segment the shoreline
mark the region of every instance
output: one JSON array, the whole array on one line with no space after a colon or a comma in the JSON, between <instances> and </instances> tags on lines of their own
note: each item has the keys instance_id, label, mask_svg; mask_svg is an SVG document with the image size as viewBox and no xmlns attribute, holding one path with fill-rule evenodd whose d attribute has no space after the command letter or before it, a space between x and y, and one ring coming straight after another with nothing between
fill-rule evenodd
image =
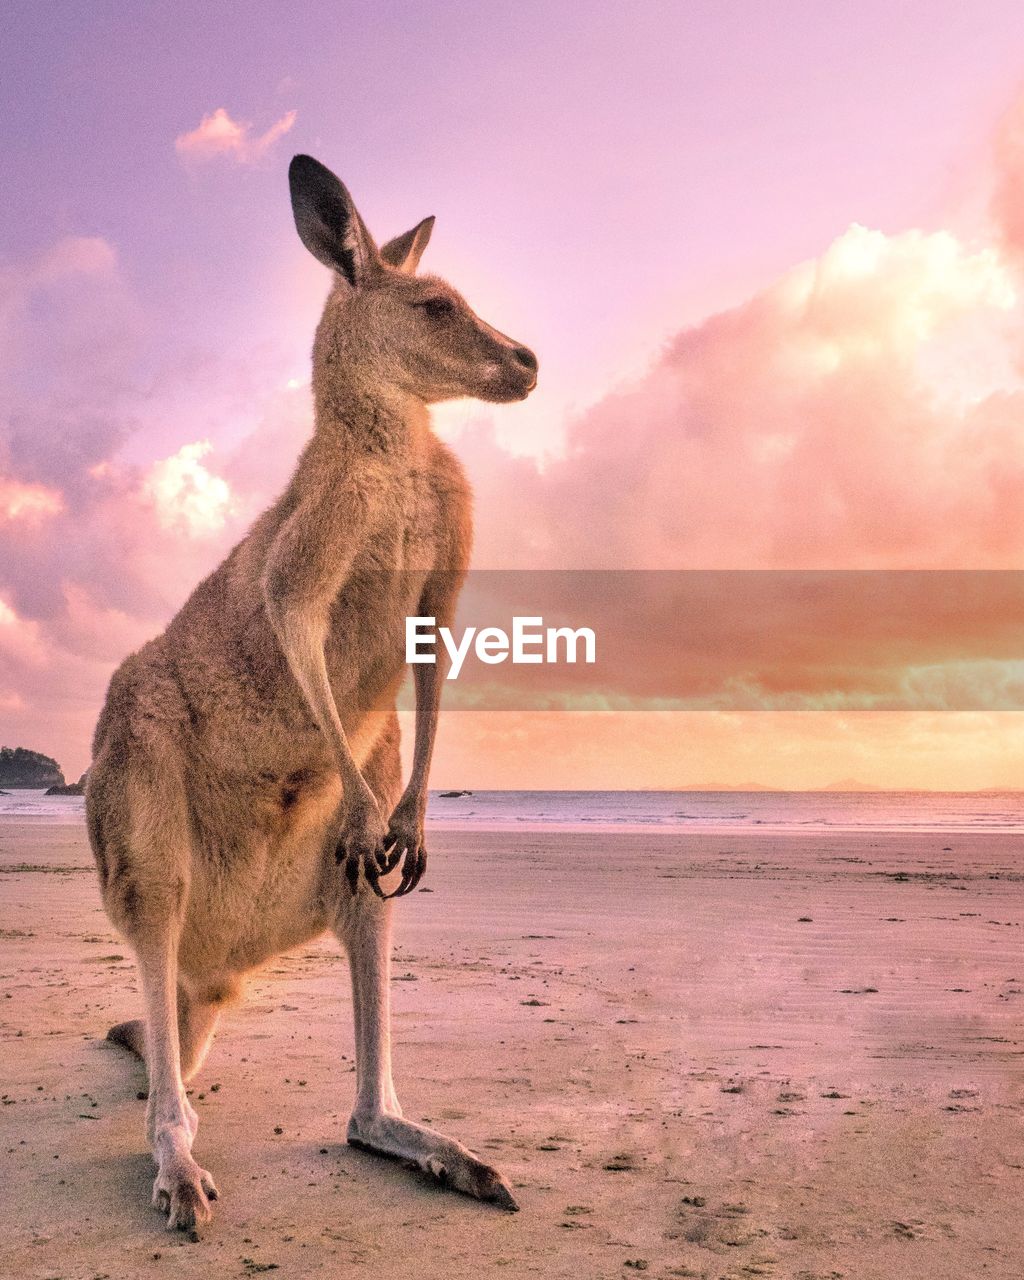
<instances>
[{"instance_id":1,"label":"shoreline","mask_svg":"<svg viewBox=\"0 0 1024 1280\"><path fill-rule=\"evenodd\" d=\"M1008 837L1024 837L1024 803L1013 800L1016 793L855 792L842 796L818 792L718 792L714 793L575 791L489 791L450 793L432 791L426 824L430 833L521 833L684 836L749 835L798 836L809 833L823 837L862 834L899 838L907 834L961 836L979 832ZM25 789L0 799L0 821L52 821L70 825L84 820L84 800L79 797L52 797L37 789Z\"/></svg>"}]
</instances>

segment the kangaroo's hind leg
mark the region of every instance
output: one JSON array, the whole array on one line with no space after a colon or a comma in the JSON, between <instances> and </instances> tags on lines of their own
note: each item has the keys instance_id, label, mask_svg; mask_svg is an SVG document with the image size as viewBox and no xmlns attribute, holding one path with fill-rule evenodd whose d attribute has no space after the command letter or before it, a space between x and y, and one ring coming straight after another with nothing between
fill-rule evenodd
<instances>
[{"instance_id":1,"label":"kangaroo's hind leg","mask_svg":"<svg viewBox=\"0 0 1024 1280\"><path fill-rule=\"evenodd\" d=\"M498 1171L484 1163L456 1140L403 1117L392 1082L390 1044L390 920L392 903L380 901L368 886L360 885L340 936L348 952L351 970L356 1037L357 1097L348 1127L348 1142L354 1146L412 1163L454 1189L514 1211L518 1206L507 1183Z\"/></svg>"},{"instance_id":2,"label":"kangaroo's hind leg","mask_svg":"<svg viewBox=\"0 0 1024 1280\"><path fill-rule=\"evenodd\" d=\"M149 1077L147 1134L157 1168L152 1203L168 1214L168 1227L189 1230L210 1218L210 1202L217 1194L212 1178L191 1156L198 1120L185 1095L179 1021L178 945L187 906L192 854L184 798L167 766L158 771L133 760L110 788L101 761L96 767L100 775L90 785L90 826L107 912L135 951L145 1005L144 1037L137 1023L121 1029L121 1040L137 1051L143 1049ZM192 1023L183 1005L186 1024Z\"/></svg>"},{"instance_id":3,"label":"kangaroo's hind leg","mask_svg":"<svg viewBox=\"0 0 1024 1280\"><path fill-rule=\"evenodd\" d=\"M145 999L146 1011L146 1059L149 1077L149 1098L147 1114L147 1133L158 1170L153 1189L153 1205L168 1213L168 1228L191 1229L211 1218L210 1202L218 1196L211 1175L192 1158L192 1147L199 1120L187 1099L183 1082L178 1022L176 969L177 965L177 941L171 928L155 927L133 940Z\"/></svg>"},{"instance_id":4,"label":"kangaroo's hind leg","mask_svg":"<svg viewBox=\"0 0 1024 1280\"><path fill-rule=\"evenodd\" d=\"M204 1061L214 1034L222 1007L229 995L222 991L197 993L188 985L179 980L177 987L177 1006L180 1064L182 1079L186 1082L190 1081ZM145 1062L146 1055L146 1025L143 1019L134 1019L112 1026L107 1033L107 1040L125 1047Z\"/></svg>"},{"instance_id":5,"label":"kangaroo's hind leg","mask_svg":"<svg viewBox=\"0 0 1024 1280\"><path fill-rule=\"evenodd\" d=\"M355 1025L357 1094L347 1133L350 1145L412 1163L456 1190L514 1211L518 1207L507 1183L498 1171L481 1161L458 1141L404 1118L392 1083L390 1027L390 964L392 901L379 898L365 882L361 882L354 896L346 896L335 929L348 953L351 971ZM397 722L377 747L363 771L383 810L390 812L400 785Z\"/></svg>"}]
</instances>

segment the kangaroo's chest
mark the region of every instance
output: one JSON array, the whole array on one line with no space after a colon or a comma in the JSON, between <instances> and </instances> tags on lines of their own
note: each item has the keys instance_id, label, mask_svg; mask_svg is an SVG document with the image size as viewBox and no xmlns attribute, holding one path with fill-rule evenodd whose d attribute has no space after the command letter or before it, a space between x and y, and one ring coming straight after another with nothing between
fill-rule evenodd
<instances>
[{"instance_id":1,"label":"kangaroo's chest","mask_svg":"<svg viewBox=\"0 0 1024 1280\"><path fill-rule=\"evenodd\" d=\"M438 489L437 478L428 460L422 460L394 478L368 548L369 553L399 571L426 571L435 567L445 539L445 525L452 513L446 510Z\"/></svg>"},{"instance_id":2,"label":"kangaroo's chest","mask_svg":"<svg viewBox=\"0 0 1024 1280\"><path fill-rule=\"evenodd\" d=\"M450 459L440 452L423 456L382 482L363 544L333 607L326 656L334 687L358 680L361 690L373 697L404 674L406 618L417 615L427 576L435 571L461 576L468 556L469 493L460 471L453 476Z\"/></svg>"}]
</instances>

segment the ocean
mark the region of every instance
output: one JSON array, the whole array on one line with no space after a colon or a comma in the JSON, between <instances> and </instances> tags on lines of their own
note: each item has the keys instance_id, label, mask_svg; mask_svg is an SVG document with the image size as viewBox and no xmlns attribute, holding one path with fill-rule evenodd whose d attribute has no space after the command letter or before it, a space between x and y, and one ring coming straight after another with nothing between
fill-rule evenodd
<instances>
[{"instance_id":1,"label":"ocean","mask_svg":"<svg viewBox=\"0 0 1024 1280\"><path fill-rule=\"evenodd\" d=\"M701 792L643 791L480 791L454 796L431 792L427 824L435 829L527 830L686 831L798 831L959 832L985 831L1024 834L1024 792ZM83 820L84 800L79 797L48 797L41 791L23 790L0 796L0 819L78 823Z\"/></svg>"}]
</instances>

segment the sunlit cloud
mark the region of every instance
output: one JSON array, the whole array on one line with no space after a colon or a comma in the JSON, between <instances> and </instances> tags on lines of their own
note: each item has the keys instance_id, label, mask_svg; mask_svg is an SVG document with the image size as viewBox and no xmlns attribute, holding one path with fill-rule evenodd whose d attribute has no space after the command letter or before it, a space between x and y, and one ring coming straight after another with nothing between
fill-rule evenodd
<instances>
[{"instance_id":1,"label":"sunlit cloud","mask_svg":"<svg viewBox=\"0 0 1024 1280\"><path fill-rule=\"evenodd\" d=\"M204 117L196 128L175 138L175 150L185 160L206 161L222 157L244 165L254 163L263 157L277 141L291 130L297 117L295 109L288 111L262 134L255 134L251 122L234 120L224 107L220 107Z\"/></svg>"},{"instance_id":2,"label":"sunlit cloud","mask_svg":"<svg viewBox=\"0 0 1024 1280\"><path fill-rule=\"evenodd\" d=\"M231 508L231 492L227 481L208 470L201 460L213 450L208 439L184 445L173 455L157 462L150 468L144 484L144 493L154 503L161 526L165 529L182 529L195 538L205 536L221 529L229 516Z\"/></svg>"},{"instance_id":3,"label":"sunlit cloud","mask_svg":"<svg viewBox=\"0 0 1024 1280\"><path fill-rule=\"evenodd\" d=\"M0 651L8 661L22 666L37 667L45 665L50 655L45 651L38 623L20 616L14 607L0 595Z\"/></svg>"},{"instance_id":4,"label":"sunlit cloud","mask_svg":"<svg viewBox=\"0 0 1024 1280\"><path fill-rule=\"evenodd\" d=\"M996 243L971 248L948 231L884 234L854 224L820 255L739 305L678 333L645 375L606 397L571 424L566 455L542 468L530 459L510 459L485 427L465 432L458 446L468 462L482 514L477 563L490 567L768 568L990 567L1018 565L1024 555L1024 465L1016 462L1024 395L1016 358L1024 327L1015 268Z\"/></svg>"},{"instance_id":5,"label":"sunlit cloud","mask_svg":"<svg viewBox=\"0 0 1024 1280\"><path fill-rule=\"evenodd\" d=\"M0 521L35 521L59 514L63 507L63 498L59 491L41 485L27 484L0 476Z\"/></svg>"}]
</instances>

